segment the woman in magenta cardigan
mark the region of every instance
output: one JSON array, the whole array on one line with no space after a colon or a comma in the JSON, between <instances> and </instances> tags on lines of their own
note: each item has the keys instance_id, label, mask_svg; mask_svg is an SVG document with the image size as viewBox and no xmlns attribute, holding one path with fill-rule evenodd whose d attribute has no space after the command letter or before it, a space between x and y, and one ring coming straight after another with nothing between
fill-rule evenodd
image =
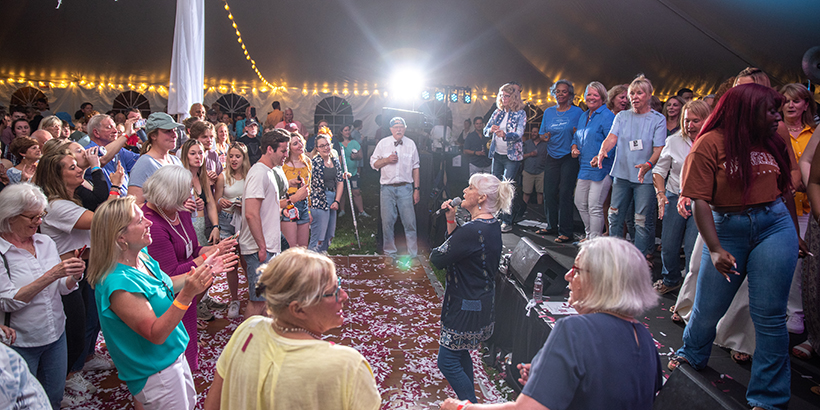
<instances>
[{"instance_id":1,"label":"woman in magenta cardigan","mask_svg":"<svg viewBox=\"0 0 820 410\"><path fill-rule=\"evenodd\" d=\"M224 269L229 269L237 263L237 256L233 251L236 244L236 239L225 240L214 246L200 246L197 239L189 212L184 205L191 197L191 181L190 172L180 166L171 165L160 168L148 179L143 187L146 203L142 208L145 217L153 223L151 231L153 242L147 247L149 255L159 263L161 269L171 277L187 274L190 270L203 264L206 258L214 252L223 259ZM197 313L195 309L189 309L185 314L182 321L190 338L185 354L192 371L198 370L197 321ZM194 305L198 300L198 296L194 301Z\"/></svg>"}]
</instances>

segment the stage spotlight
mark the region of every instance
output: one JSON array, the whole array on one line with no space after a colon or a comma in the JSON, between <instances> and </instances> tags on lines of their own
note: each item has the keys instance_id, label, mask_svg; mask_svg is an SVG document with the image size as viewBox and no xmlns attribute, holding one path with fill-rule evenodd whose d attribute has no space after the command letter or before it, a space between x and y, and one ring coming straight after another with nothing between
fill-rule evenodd
<instances>
[{"instance_id":1,"label":"stage spotlight","mask_svg":"<svg viewBox=\"0 0 820 410\"><path fill-rule=\"evenodd\" d=\"M431 94L429 90L423 90L421 94L422 101L423 100L428 100L431 98Z\"/></svg>"},{"instance_id":2,"label":"stage spotlight","mask_svg":"<svg viewBox=\"0 0 820 410\"><path fill-rule=\"evenodd\" d=\"M396 70L391 79L390 85L391 87L390 93L398 99L412 99L416 98L420 95L424 85L423 75L419 70L406 67Z\"/></svg>"},{"instance_id":3,"label":"stage spotlight","mask_svg":"<svg viewBox=\"0 0 820 410\"><path fill-rule=\"evenodd\" d=\"M462 97L462 102L466 104L470 104L472 101L471 90L465 90Z\"/></svg>"},{"instance_id":4,"label":"stage spotlight","mask_svg":"<svg viewBox=\"0 0 820 410\"><path fill-rule=\"evenodd\" d=\"M443 102L445 99L445 93L442 91L436 91L435 95L435 99L440 102Z\"/></svg>"},{"instance_id":5,"label":"stage spotlight","mask_svg":"<svg viewBox=\"0 0 820 410\"><path fill-rule=\"evenodd\" d=\"M459 100L458 94L457 90L454 90L450 92L449 97L451 102L453 103L457 103Z\"/></svg>"}]
</instances>

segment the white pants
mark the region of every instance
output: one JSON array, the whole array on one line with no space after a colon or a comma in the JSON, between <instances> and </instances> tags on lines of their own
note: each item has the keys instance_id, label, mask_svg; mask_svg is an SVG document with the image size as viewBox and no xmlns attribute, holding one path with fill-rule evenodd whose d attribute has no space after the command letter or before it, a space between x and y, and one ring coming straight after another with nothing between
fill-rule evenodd
<instances>
[{"instance_id":1,"label":"white pants","mask_svg":"<svg viewBox=\"0 0 820 410\"><path fill-rule=\"evenodd\" d=\"M191 410L195 407L197 394L194 385L191 371L183 353L168 367L150 376L142 390L134 396L147 410L158 410L169 409L180 410L184 409Z\"/></svg>"},{"instance_id":2,"label":"white pants","mask_svg":"<svg viewBox=\"0 0 820 410\"><path fill-rule=\"evenodd\" d=\"M585 239L592 239L602 235L604 224L603 204L611 186L611 177L608 175L600 181L595 181L579 179L577 182L574 196L575 204L584 223L585 227Z\"/></svg>"}]
</instances>

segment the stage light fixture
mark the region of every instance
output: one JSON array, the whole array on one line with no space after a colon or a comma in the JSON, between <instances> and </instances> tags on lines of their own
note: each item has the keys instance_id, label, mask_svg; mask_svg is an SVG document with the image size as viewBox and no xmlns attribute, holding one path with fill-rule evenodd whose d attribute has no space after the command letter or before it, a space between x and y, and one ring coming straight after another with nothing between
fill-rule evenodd
<instances>
[{"instance_id":1,"label":"stage light fixture","mask_svg":"<svg viewBox=\"0 0 820 410\"><path fill-rule=\"evenodd\" d=\"M423 100L428 100L432 97L431 96L430 90L423 90L421 94L422 101Z\"/></svg>"},{"instance_id":2,"label":"stage light fixture","mask_svg":"<svg viewBox=\"0 0 820 410\"><path fill-rule=\"evenodd\" d=\"M442 91L436 91L435 95L435 99L440 102L443 102L445 99L445 93Z\"/></svg>"},{"instance_id":3,"label":"stage light fixture","mask_svg":"<svg viewBox=\"0 0 820 410\"><path fill-rule=\"evenodd\" d=\"M472 101L471 90L464 90L462 98L462 102L466 104L470 104Z\"/></svg>"},{"instance_id":4,"label":"stage light fixture","mask_svg":"<svg viewBox=\"0 0 820 410\"><path fill-rule=\"evenodd\" d=\"M453 103L457 103L459 100L459 98L457 90L452 90L454 91L450 91L449 97L451 102Z\"/></svg>"},{"instance_id":5,"label":"stage light fixture","mask_svg":"<svg viewBox=\"0 0 820 410\"><path fill-rule=\"evenodd\" d=\"M416 98L420 95L423 88L424 81L422 72L412 67L403 67L396 70L391 78L390 85L390 94L399 99L408 100Z\"/></svg>"}]
</instances>

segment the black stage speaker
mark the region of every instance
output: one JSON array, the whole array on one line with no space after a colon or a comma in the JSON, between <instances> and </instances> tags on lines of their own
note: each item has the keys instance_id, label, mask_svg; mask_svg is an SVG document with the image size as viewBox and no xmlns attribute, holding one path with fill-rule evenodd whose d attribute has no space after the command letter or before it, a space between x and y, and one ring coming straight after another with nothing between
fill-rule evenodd
<instances>
[{"instance_id":1,"label":"black stage speaker","mask_svg":"<svg viewBox=\"0 0 820 410\"><path fill-rule=\"evenodd\" d=\"M710 382L707 377L696 371L688 365L682 364L673 372L656 397L653 406L653 410L714 410L727 409L740 410L749 408L741 404L730 396L724 393Z\"/></svg>"},{"instance_id":2,"label":"black stage speaker","mask_svg":"<svg viewBox=\"0 0 820 410\"><path fill-rule=\"evenodd\" d=\"M510 261L510 269L515 277L519 282L528 292L532 290L534 281L538 272L542 272L543 290L543 295L556 295L562 293L568 284L564 278L567 269L561 265L545 251L540 248L527 238L521 238L512 253Z\"/></svg>"}]
</instances>

